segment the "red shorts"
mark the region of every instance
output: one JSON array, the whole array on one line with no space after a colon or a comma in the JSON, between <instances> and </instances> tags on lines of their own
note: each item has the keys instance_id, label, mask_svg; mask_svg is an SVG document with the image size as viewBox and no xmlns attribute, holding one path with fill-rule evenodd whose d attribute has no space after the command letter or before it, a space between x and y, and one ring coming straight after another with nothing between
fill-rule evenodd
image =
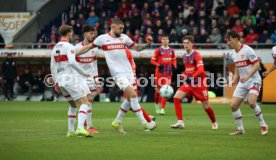
<instances>
[{"instance_id":1,"label":"red shorts","mask_svg":"<svg viewBox=\"0 0 276 160\"><path fill-rule=\"evenodd\" d=\"M155 83L155 84L157 88L161 88L161 86L165 85L170 84L171 80L171 76L156 76Z\"/></svg>"},{"instance_id":2,"label":"red shorts","mask_svg":"<svg viewBox=\"0 0 276 160\"><path fill-rule=\"evenodd\" d=\"M205 87L193 87L189 85L185 84L183 84L178 90L186 93L188 97L194 96L196 100L203 102L203 101L207 101L208 99L208 89Z\"/></svg>"}]
</instances>

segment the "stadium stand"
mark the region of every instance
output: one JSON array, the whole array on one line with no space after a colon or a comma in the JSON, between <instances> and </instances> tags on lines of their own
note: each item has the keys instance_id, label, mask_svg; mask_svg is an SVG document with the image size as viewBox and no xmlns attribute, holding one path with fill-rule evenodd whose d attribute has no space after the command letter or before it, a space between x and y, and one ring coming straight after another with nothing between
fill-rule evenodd
<instances>
[{"instance_id":1,"label":"stadium stand","mask_svg":"<svg viewBox=\"0 0 276 160\"><path fill-rule=\"evenodd\" d=\"M196 43L212 43L216 44L225 42L225 33L230 30L237 30L242 36L247 44L266 43L270 43L275 42L276 22L274 8L276 4L275 0L263 0L257 1L253 0L239 1L209 0L205 1L199 0L193 1L189 0L183 1L173 0L167 1L163 0L145 1L110 0L106 1L94 0L82 0L73 4L44 29L37 37L37 42L54 43L58 41L57 26L64 24L73 25L75 34L74 39L75 44L82 39L81 30L84 25L91 25L95 27L99 34L106 33L109 29L110 23L112 19L117 17L121 19L126 23L125 31L135 42L144 41L147 35L153 36L155 42L160 42L160 35L163 33L169 34L171 43L179 43L184 35L191 34L195 37Z\"/></svg>"}]
</instances>

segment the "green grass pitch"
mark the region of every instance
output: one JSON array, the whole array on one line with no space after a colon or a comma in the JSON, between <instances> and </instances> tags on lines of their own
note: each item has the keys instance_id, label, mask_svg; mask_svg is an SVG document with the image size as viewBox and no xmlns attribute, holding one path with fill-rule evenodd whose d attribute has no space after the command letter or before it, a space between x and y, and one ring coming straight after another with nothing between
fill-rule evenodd
<instances>
[{"instance_id":1,"label":"green grass pitch","mask_svg":"<svg viewBox=\"0 0 276 160\"><path fill-rule=\"evenodd\" d=\"M101 159L108 160L124 159L151 160L158 159L158 160L209 159L225 160L230 159L250 160L254 159L259 160L276 160L276 105L262 105L263 114L269 126L269 135L265 136L260 136L260 128L257 120L248 106L243 105L241 109L244 116L244 123L246 134L241 136L231 136L227 135L235 128L229 105L212 105L215 111L219 125L219 130L215 131L211 129L211 124L206 114L200 105L183 104L183 113L186 125L185 129L172 129L168 126L176 122L176 119L172 102L166 106L166 116L154 115L154 103L140 103L148 112L157 117L157 123L158 127L152 132L145 132L138 120L131 111L126 116L123 123L127 134L123 135L119 134L111 127L111 123L115 117L119 108L120 103L95 103L93 106L93 123L100 132L92 138L66 138L67 126L67 103L63 102L0 102L0 154L1 160L51 160L55 159L60 160L83 160L90 159L97 160Z\"/></svg>"}]
</instances>

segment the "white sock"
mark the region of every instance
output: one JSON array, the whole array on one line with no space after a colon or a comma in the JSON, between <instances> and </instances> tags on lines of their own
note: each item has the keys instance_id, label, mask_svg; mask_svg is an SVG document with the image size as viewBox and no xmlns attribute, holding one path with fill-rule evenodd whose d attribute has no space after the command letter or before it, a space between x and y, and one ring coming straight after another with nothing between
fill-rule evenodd
<instances>
[{"instance_id":1,"label":"white sock","mask_svg":"<svg viewBox=\"0 0 276 160\"><path fill-rule=\"evenodd\" d=\"M82 104L80 107L78 115L78 129L84 129L84 123L86 119L87 115L88 105L86 104Z\"/></svg>"},{"instance_id":2,"label":"white sock","mask_svg":"<svg viewBox=\"0 0 276 160\"><path fill-rule=\"evenodd\" d=\"M68 132L74 132L74 127L76 119L76 116L77 108L72 108L74 107L69 106L68 113Z\"/></svg>"},{"instance_id":3,"label":"white sock","mask_svg":"<svg viewBox=\"0 0 276 160\"><path fill-rule=\"evenodd\" d=\"M253 110L255 114L258 119L261 126L264 125L266 125L266 122L264 120L261 109L259 105L256 105L256 106Z\"/></svg>"},{"instance_id":4,"label":"white sock","mask_svg":"<svg viewBox=\"0 0 276 160\"><path fill-rule=\"evenodd\" d=\"M89 104L88 107L86 120L87 124L87 129L92 128L92 104Z\"/></svg>"},{"instance_id":5,"label":"white sock","mask_svg":"<svg viewBox=\"0 0 276 160\"><path fill-rule=\"evenodd\" d=\"M125 99L121 105L121 106L118 112L117 116L115 120L116 121L119 123L122 123L123 116L125 115L130 108L130 101L129 103L127 99Z\"/></svg>"},{"instance_id":6,"label":"white sock","mask_svg":"<svg viewBox=\"0 0 276 160\"><path fill-rule=\"evenodd\" d=\"M243 130L244 128L243 129L242 115L240 109L236 110L238 111L232 112L232 114L233 116L238 130Z\"/></svg>"},{"instance_id":7,"label":"white sock","mask_svg":"<svg viewBox=\"0 0 276 160\"><path fill-rule=\"evenodd\" d=\"M142 112L141 109L140 105L139 105L137 97L135 98L130 98L132 110L134 111L136 115L144 126L145 122L146 124L147 122L144 117Z\"/></svg>"}]
</instances>

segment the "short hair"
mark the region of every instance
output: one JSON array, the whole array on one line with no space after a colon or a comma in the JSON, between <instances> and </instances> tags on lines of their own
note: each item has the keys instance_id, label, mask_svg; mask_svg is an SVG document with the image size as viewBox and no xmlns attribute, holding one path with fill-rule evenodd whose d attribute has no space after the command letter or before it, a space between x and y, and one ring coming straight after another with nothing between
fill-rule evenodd
<instances>
[{"instance_id":1,"label":"short hair","mask_svg":"<svg viewBox=\"0 0 276 160\"><path fill-rule=\"evenodd\" d=\"M92 31L93 33L95 31L94 27L93 27L89 25L85 25L83 28L82 33L83 31L83 33Z\"/></svg>"},{"instance_id":2,"label":"short hair","mask_svg":"<svg viewBox=\"0 0 276 160\"><path fill-rule=\"evenodd\" d=\"M163 33L161 37L163 38L164 37L168 37L169 39L169 35L165 33Z\"/></svg>"},{"instance_id":3,"label":"short hair","mask_svg":"<svg viewBox=\"0 0 276 160\"><path fill-rule=\"evenodd\" d=\"M124 25L124 22L121 20L116 18L116 20L115 18L112 22L112 24L119 25Z\"/></svg>"},{"instance_id":4,"label":"short hair","mask_svg":"<svg viewBox=\"0 0 276 160\"><path fill-rule=\"evenodd\" d=\"M240 40L240 36L238 32L233 30L234 31L230 31L227 33L227 37L229 40L230 36L232 38L238 38L236 39Z\"/></svg>"},{"instance_id":5,"label":"short hair","mask_svg":"<svg viewBox=\"0 0 276 160\"><path fill-rule=\"evenodd\" d=\"M62 25L59 29L59 30L61 36L65 36L69 33L72 32L72 28L73 30L72 26L68 25Z\"/></svg>"},{"instance_id":6,"label":"short hair","mask_svg":"<svg viewBox=\"0 0 276 160\"><path fill-rule=\"evenodd\" d=\"M182 40L183 43L185 41L183 40L188 40L193 43L194 43L194 37L190 35L185 36Z\"/></svg>"}]
</instances>

